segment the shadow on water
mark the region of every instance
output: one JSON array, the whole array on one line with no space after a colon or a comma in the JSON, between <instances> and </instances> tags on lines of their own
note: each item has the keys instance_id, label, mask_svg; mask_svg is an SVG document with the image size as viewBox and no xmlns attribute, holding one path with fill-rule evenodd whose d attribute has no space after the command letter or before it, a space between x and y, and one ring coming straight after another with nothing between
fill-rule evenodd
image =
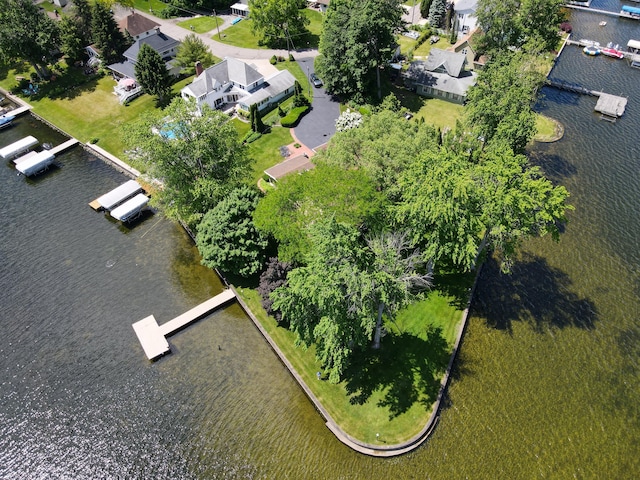
<instances>
[{"instance_id":1,"label":"shadow on water","mask_svg":"<svg viewBox=\"0 0 640 480\"><path fill-rule=\"evenodd\" d=\"M523 259L516 263L510 275L501 274L498 263L492 258L485 263L472 305L473 315L484 318L489 326L497 329L511 331L513 321L529 321L536 332L543 332L545 327L559 328L574 327L590 330L594 328L598 313L593 302L586 298L582 298L571 291L572 283L570 277L559 269L551 267L544 258L525 254Z\"/></svg>"},{"instance_id":2,"label":"shadow on water","mask_svg":"<svg viewBox=\"0 0 640 480\"><path fill-rule=\"evenodd\" d=\"M533 166L537 166L541 168L547 178L555 184L561 183L565 180L577 174L578 172L577 167L559 155L547 153L542 151L542 147L537 147L536 150L528 152L529 161Z\"/></svg>"},{"instance_id":3,"label":"shadow on water","mask_svg":"<svg viewBox=\"0 0 640 480\"><path fill-rule=\"evenodd\" d=\"M378 403L379 407L388 408L392 419L405 412L417 403L424 405L425 409L429 409L437 397L440 386L441 375L446 368L450 357L450 348L443 336L440 327L431 327L426 333L426 340L407 333L386 336L379 350L370 349L354 360L345 374L346 388L352 404L364 404L376 391L384 391L383 397Z\"/></svg>"}]
</instances>

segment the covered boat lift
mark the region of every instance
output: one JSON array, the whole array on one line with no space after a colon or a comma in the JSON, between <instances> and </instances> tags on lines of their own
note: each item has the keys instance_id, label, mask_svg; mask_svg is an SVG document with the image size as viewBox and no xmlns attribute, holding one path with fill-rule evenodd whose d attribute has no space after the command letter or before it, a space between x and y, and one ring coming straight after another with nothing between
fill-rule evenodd
<instances>
[{"instance_id":1,"label":"covered boat lift","mask_svg":"<svg viewBox=\"0 0 640 480\"><path fill-rule=\"evenodd\" d=\"M48 168L53 163L55 156L49 151L46 150L30 156L21 161L17 162L16 169L22 174L26 176L34 175Z\"/></svg>"},{"instance_id":2,"label":"covered boat lift","mask_svg":"<svg viewBox=\"0 0 640 480\"><path fill-rule=\"evenodd\" d=\"M149 201L149 197L141 193L139 193L121 205L111 211L110 214L114 219L124 222L126 222L136 217Z\"/></svg>"},{"instance_id":3,"label":"covered boat lift","mask_svg":"<svg viewBox=\"0 0 640 480\"><path fill-rule=\"evenodd\" d=\"M134 180L130 180L103 195L97 198L97 199L90 203L90 206L96 210L111 210L118 205L127 200L136 194L142 192L142 188L138 182Z\"/></svg>"},{"instance_id":4,"label":"covered boat lift","mask_svg":"<svg viewBox=\"0 0 640 480\"><path fill-rule=\"evenodd\" d=\"M39 142L36 138L32 136L28 136L17 141L1 149L0 150L0 157L6 160L25 152L38 144Z\"/></svg>"}]
</instances>

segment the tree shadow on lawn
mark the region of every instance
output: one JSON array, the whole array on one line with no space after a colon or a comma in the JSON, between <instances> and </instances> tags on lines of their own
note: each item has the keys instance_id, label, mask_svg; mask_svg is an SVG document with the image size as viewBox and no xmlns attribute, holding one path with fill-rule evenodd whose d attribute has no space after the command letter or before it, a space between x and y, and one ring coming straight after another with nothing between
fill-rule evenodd
<instances>
[{"instance_id":1,"label":"tree shadow on lawn","mask_svg":"<svg viewBox=\"0 0 640 480\"><path fill-rule=\"evenodd\" d=\"M80 70L74 67L69 69L66 73L56 78L55 81L51 81L41 84L39 92L39 97L46 97L55 100L61 99L70 100L78 97L86 93L95 91L99 81L102 77L96 74L86 75Z\"/></svg>"},{"instance_id":2,"label":"tree shadow on lawn","mask_svg":"<svg viewBox=\"0 0 640 480\"><path fill-rule=\"evenodd\" d=\"M436 399L440 388L441 376L447 366L451 353L450 348L443 336L440 327L428 327L425 340L405 332L399 335L387 335L383 340L381 348L377 350L370 349L355 359L345 373L346 390L352 404L362 405L377 391L383 392L383 398L378 402L378 406L388 408L390 420L406 412L416 403L420 403L428 410Z\"/></svg>"},{"instance_id":3,"label":"tree shadow on lawn","mask_svg":"<svg viewBox=\"0 0 640 480\"><path fill-rule=\"evenodd\" d=\"M489 326L498 329L511 331L513 322L526 321L530 323L534 330L541 333L545 331L545 327L560 328L574 327L589 330L594 329L598 313L593 302L571 291L572 281L566 273L549 265L544 258L527 254L514 265L511 274L502 274L495 258L489 258L485 263L477 286L472 305L473 315L484 318Z\"/></svg>"}]
</instances>

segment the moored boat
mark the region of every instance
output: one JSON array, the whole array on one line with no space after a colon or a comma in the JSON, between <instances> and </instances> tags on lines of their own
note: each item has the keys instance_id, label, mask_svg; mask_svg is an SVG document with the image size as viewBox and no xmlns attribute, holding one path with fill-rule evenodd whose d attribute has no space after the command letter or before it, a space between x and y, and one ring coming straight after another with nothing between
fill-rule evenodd
<instances>
[{"instance_id":1,"label":"moored boat","mask_svg":"<svg viewBox=\"0 0 640 480\"><path fill-rule=\"evenodd\" d=\"M613 45L612 43L608 43L606 47L601 49L601 53L606 56L607 56L620 59L624 58L624 54L620 49L619 45Z\"/></svg>"},{"instance_id":2,"label":"moored boat","mask_svg":"<svg viewBox=\"0 0 640 480\"><path fill-rule=\"evenodd\" d=\"M600 48L599 48L595 46L585 46L583 50L584 53L590 56L595 56L600 54L601 52Z\"/></svg>"},{"instance_id":3,"label":"moored boat","mask_svg":"<svg viewBox=\"0 0 640 480\"><path fill-rule=\"evenodd\" d=\"M0 115L0 129L10 126L12 122L15 118L15 116L7 114L3 114L5 115Z\"/></svg>"}]
</instances>

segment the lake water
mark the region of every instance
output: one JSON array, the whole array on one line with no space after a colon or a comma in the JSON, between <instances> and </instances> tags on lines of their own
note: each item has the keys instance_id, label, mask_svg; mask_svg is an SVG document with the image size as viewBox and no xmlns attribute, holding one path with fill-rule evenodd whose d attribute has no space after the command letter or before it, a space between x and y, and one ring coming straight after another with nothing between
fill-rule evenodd
<instances>
[{"instance_id":1,"label":"lake water","mask_svg":"<svg viewBox=\"0 0 640 480\"><path fill-rule=\"evenodd\" d=\"M608 58L588 58L576 47L567 47L552 76L630 98L626 115L613 125L593 114L596 99L544 88L539 110L565 123L565 137L558 143L536 146L532 157L553 180L568 186L575 209L559 244L543 239L527 243L512 276L501 275L491 263L484 270L447 403L433 437L421 449L399 458L384 460L358 455L337 441L243 312L234 304L168 339L174 352L153 364L147 361L130 324L153 313L161 324L217 293L222 287L214 274L199 265L197 251L183 231L160 214L148 215L128 230L89 208L89 202L127 179L78 147L57 157L62 165L32 181L18 176L11 165L0 165L0 307L0 479L198 478L267 479L482 478L636 478L640 471L640 319L640 224L637 213L640 202L640 158L636 148L640 111L640 71ZM573 14L574 37L624 44L630 38L640 39L640 23L609 18L604 30L597 15ZM0 147L31 133L43 142L60 143L63 137L25 116L15 127L0 132ZM619 2L608 0L593 3L595 8L619 9Z\"/></svg>"}]
</instances>

